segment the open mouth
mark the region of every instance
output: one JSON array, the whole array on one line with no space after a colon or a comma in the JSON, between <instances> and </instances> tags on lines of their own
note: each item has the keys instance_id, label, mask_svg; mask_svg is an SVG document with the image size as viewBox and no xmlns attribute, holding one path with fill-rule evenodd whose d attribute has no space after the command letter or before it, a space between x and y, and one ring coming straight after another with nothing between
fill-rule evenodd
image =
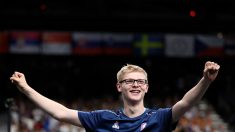
<instances>
[{"instance_id":1,"label":"open mouth","mask_svg":"<svg viewBox=\"0 0 235 132\"><path fill-rule=\"evenodd\" d=\"M129 91L133 94L138 94L142 91L138 90L131 90Z\"/></svg>"}]
</instances>

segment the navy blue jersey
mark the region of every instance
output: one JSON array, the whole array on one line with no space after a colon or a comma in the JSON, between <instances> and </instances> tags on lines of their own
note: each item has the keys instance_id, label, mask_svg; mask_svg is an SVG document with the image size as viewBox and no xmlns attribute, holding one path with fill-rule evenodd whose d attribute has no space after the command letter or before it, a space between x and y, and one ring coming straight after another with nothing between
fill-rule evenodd
<instances>
[{"instance_id":1,"label":"navy blue jersey","mask_svg":"<svg viewBox=\"0 0 235 132\"><path fill-rule=\"evenodd\" d=\"M88 112L78 111L78 116L82 124L86 130L88 132L168 132L172 131L172 119L172 109L170 108L150 109L147 108L143 114L137 117L131 118L127 117L125 114L124 115L122 110L117 111L105 110L99 110Z\"/></svg>"}]
</instances>

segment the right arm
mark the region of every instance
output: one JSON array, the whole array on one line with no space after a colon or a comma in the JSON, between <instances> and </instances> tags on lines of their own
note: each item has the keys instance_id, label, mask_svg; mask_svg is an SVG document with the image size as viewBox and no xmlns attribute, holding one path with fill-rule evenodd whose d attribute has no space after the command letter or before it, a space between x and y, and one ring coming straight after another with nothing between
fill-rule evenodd
<instances>
[{"instance_id":1,"label":"right arm","mask_svg":"<svg viewBox=\"0 0 235 132\"><path fill-rule=\"evenodd\" d=\"M10 79L17 87L21 92L25 94L25 95L42 109L50 115L56 119L60 121L66 122L77 126L82 127L82 125L78 117L78 112L79 111L70 109L54 101L40 94L28 85L25 78L24 74L19 72L14 72L14 73Z\"/></svg>"}]
</instances>

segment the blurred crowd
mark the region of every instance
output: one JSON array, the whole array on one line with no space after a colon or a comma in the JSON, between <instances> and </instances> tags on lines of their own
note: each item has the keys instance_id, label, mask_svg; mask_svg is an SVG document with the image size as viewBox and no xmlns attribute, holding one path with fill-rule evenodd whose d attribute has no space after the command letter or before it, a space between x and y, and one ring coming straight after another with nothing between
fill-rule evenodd
<instances>
[{"instance_id":1,"label":"blurred crowd","mask_svg":"<svg viewBox=\"0 0 235 132\"><path fill-rule=\"evenodd\" d=\"M10 126L11 132L71 132L85 132L85 130L76 126L71 125L66 123L60 122L56 120L36 106L33 103L26 99L17 99L12 105L9 110L10 110L11 124ZM189 111L180 119L176 128L173 132L229 132L229 127L215 111L211 105L207 101L203 100ZM121 108L121 104L120 99L114 99L111 97L105 97L100 99L96 98L86 99L80 98L73 101L69 103L63 100L55 100L58 102L70 108L85 111L90 111L98 109L107 109L116 110ZM162 107L169 107L173 105L178 99L177 98L167 97L166 99L160 100L156 98L148 100L146 107L155 107L153 106Z\"/></svg>"}]
</instances>

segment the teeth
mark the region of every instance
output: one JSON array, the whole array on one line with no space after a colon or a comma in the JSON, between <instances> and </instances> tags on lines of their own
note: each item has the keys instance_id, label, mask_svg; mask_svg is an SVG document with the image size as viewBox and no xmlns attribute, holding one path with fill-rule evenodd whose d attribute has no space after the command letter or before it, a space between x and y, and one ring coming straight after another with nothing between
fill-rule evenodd
<instances>
[{"instance_id":1,"label":"teeth","mask_svg":"<svg viewBox=\"0 0 235 132\"><path fill-rule=\"evenodd\" d=\"M140 93L140 91L134 90L130 91L131 92L136 93Z\"/></svg>"}]
</instances>

